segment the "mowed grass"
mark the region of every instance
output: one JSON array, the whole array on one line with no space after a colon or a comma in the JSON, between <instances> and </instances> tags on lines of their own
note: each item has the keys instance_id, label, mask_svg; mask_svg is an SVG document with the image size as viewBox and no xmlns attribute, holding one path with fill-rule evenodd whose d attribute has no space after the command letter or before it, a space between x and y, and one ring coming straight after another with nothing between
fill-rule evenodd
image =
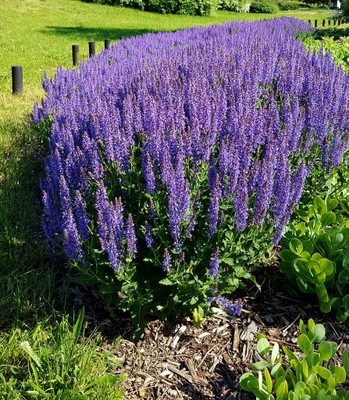
<instances>
[{"instance_id":1,"label":"mowed grass","mask_svg":"<svg viewBox=\"0 0 349 400\"><path fill-rule=\"evenodd\" d=\"M41 212L39 183L42 172L42 160L45 149L45 140L30 128L29 115L34 103L44 95L41 85L44 70L52 78L57 67L72 68L71 45L77 43L80 47L80 60L88 58L88 41L96 41L96 53L102 51L104 39L109 39L113 45L120 38L152 32L180 29L191 26L228 22L232 20L273 18L277 15L242 14L219 12L213 17L195 17L152 14L134 10L83 3L77 0L1 0L0 5L0 218L0 399L47 398L70 399L86 389L85 383L96 382L90 389L88 399L119 399L118 382L109 379L111 371L117 372L114 360L109 357L100 357L102 365L98 364L98 369L105 372L106 380L96 374L95 361L99 353L98 339L83 340L83 335L73 337L76 318L74 311L82 305L75 304L69 285L64 275L64 261L52 256L46 247L40 228L40 216ZM24 91L22 96L12 95L11 68L14 64L23 66ZM332 11L309 11L280 13L305 19L320 19L332 16ZM55 356L65 352L74 353L74 348L78 356L63 366ZM75 365L84 369L84 374L71 379L72 373L79 373ZM112 389L116 395L109 395Z\"/></svg>"}]
</instances>

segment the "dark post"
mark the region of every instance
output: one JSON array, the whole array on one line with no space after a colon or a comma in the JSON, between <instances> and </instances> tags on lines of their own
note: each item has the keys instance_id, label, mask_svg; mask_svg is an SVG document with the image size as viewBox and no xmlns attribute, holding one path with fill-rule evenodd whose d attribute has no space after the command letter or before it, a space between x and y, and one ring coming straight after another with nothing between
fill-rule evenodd
<instances>
[{"instance_id":1,"label":"dark post","mask_svg":"<svg viewBox=\"0 0 349 400\"><path fill-rule=\"evenodd\" d=\"M325 27L325 19L323 19L322 22L322 27Z\"/></svg>"},{"instance_id":2,"label":"dark post","mask_svg":"<svg viewBox=\"0 0 349 400\"><path fill-rule=\"evenodd\" d=\"M316 29L318 25L318 21L316 19L314 22L314 26Z\"/></svg>"},{"instance_id":3,"label":"dark post","mask_svg":"<svg viewBox=\"0 0 349 400\"><path fill-rule=\"evenodd\" d=\"M331 23L331 19L328 19L328 24L330 27Z\"/></svg>"},{"instance_id":4,"label":"dark post","mask_svg":"<svg viewBox=\"0 0 349 400\"><path fill-rule=\"evenodd\" d=\"M311 24L311 20L308 20L308 23Z\"/></svg>"},{"instance_id":5,"label":"dark post","mask_svg":"<svg viewBox=\"0 0 349 400\"><path fill-rule=\"evenodd\" d=\"M14 94L21 95L23 91L23 77L22 66L12 66L12 93Z\"/></svg>"},{"instance_id":6,"label":"dark post","mask_svg":"<svg viewBox=\"0 0 349 400\"><path fill-rule=\"evenodd\" d=\"M89 57L93 57L91 56L95 55L95 42L90 42L88 43L89 47Z\"/></svg>"},{"instance_id":7,"label":"dark post","mask_svg":"<svg viewBox=\"0 0 349 400\"><path fill-rule=\"evenodd\" d=\"M104 47L105 49L109 49L110 45L110 40L109 39L105 39L104 42Z\"/></svg>"},{"instance_id":8,"label":"dark post","mask_svg":"<svg viewBox=\"0 0 349 400\"><path fill-rule=\"evenodd\" d=\"M78 63L79 53L79 46L77 45L72 45L72 52L73 64L75 67Z\"/></svg>"}]
</instances>

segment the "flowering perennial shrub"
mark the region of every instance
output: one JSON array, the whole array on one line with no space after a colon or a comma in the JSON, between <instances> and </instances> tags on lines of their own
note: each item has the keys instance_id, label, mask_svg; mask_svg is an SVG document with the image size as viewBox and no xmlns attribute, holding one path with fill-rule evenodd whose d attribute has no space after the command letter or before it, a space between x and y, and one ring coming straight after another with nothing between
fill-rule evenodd
<instances>
[{"instance_id":1,"label":"flowering perennial shrub","mask_svg":"<svg viewBox=\"0 0 349 400\"><path fill-rule=\"evenodd\" d=\"M250 23L234 23L167 33L152 34L120 40L118 44L81 64L78 70L58 70L53 80L45 78L43 84L47 97L33 109L33 122L44 125L50 120L50 144L41 187L44 207L43 224L47 238L54 245L60 245L71 262L78 267L85 283L95 283L109 304L130 310L138 324L147 312L166 315L208 304L211 297L233 292L244 278L253 279L247 268L248 264L258 263L266 250L279 241L293 209L300 198L305 180L319 157L324 168L332 168L340 163L348 143L349 113L349 78L334 63L330 54L307 53L295 36L313 28L294 18Z\"/></svg>"}]
</instances>

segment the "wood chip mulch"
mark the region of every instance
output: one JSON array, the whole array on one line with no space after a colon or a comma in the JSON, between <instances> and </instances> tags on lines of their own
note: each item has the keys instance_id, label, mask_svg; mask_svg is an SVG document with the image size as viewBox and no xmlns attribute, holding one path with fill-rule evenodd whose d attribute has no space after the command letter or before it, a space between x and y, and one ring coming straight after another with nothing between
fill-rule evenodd
<instances>
[{"instance_id":1,"label":"wood chip mulch","mask_svg":"<svg viewBox=\"0 0 349 400\"><path fill-rule=\"evenodd\" d=\"M311 317L318 323L323 323L326 329L326 340L332 340L339 344L338 356L346 346L349 350L349 323L340 324L333 318L319 313L317 306L302 298L295 298L286 294L287 283L284 277L276 270L265 269L260 274L259 278L262 288L260 292L254 287L247 289L242 299L244 306L241 317L232 317L218 308L213 308L213 316L205 319L200 327L195 327L189 317L177 321L163 322L151 319L147 324L144 333L136 343L122 338L117 346L113 345L115 339L120 333L120 327L131 326L130 320L109 321L106 325L109 332L103 346L113 350L123 367L118 371L126 374L127 378L123 384L124 400L161 400L178 399L209 400L254 399L254 396L241 390L238 383L240 377L252 363L259 360L259 356L255 349L258 333L263 333L271 343L279 342L280 346L285 345L293 351L297 351L296 345L299 320L307 321ZM349 391L349 382L342 387ZM123 338L128 335L120 334Z\"/></svg>"}]
</instances>

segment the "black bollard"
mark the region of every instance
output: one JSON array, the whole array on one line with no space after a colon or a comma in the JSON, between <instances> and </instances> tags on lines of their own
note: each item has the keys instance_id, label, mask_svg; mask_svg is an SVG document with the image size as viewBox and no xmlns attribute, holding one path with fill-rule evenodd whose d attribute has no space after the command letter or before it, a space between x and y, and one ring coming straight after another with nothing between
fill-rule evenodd
<instances>
[{"instance_id":1,"label":"black bollard","mask_svg":"<svg viewBox=\"0 0 349 400\"><path fill-rule=\"evenodd\" d=\"M75 67L78 63L79 55L79 46L77 45L72 45L72 52L73 64Z\"/></svg>"},{"instance_id":2,"label":"black bollard","mask_svg":"<svg viewBox=\"0 0 349 400\"><path fill-rule=\"evenodd\" d=\"M314 26L316 29L318 25L318 21L316 20L314 20Z\"/></svg>"},{"instance_id":3,"label":"black bollard","mask_svg":"<svg viewBox=\"0 0 349 400\"><path fill-rule=\"evenodd\" d=\"M89 47L89 57L93 57L91 56L95 55L95 42L90 42L88 43Z\"/></svg>"},{"instance_id":4,"label":"black bollard","mask_svg":"<svg viewBox=\"0 0 349 400\"><path fill-rule=\"evenodd\" d=\"M23 77L22 66L12 66L12 94L21 95L23 91Z\"/></svg>"},{"instance_id":5,"label":"black bollard","mask_svg":"<svg viewBox=\"0 0 349 400\"><path fill-rule=\"evenodd\" d=\"M104 42L104 47L105 49L109 49L110 45L110 40L109 39L105 39Z\"/></svg>"},{"instance_id":6,"label":"black bollard","mask_svg":"<svg viewBox=\"0 0 349 400\"><path fill-rule=\"evenodd\" d=\"M324 18L322 21L322 27L325 27L325 22L326 22Z\"/></svg>"}]
</instances>

